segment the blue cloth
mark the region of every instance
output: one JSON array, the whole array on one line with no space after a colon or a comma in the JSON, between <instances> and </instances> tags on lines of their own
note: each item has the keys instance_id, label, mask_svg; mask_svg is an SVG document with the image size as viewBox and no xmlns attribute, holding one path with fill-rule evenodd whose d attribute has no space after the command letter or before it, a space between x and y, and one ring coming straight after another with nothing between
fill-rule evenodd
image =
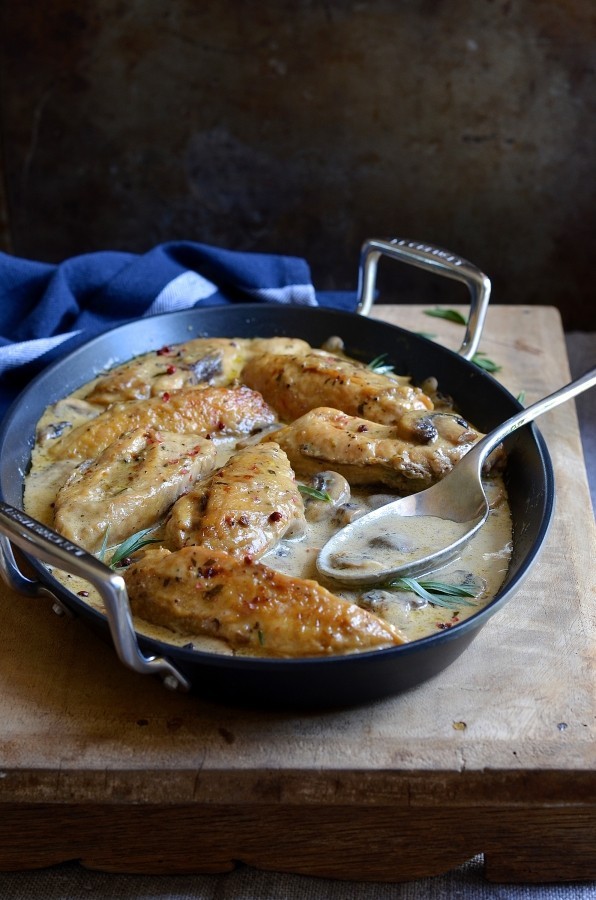
<instances>
[{"instance_id":1,"label":"blue cloth","mask_svg":"<svg viewBox=\"0 0 596 900\"><path fill-rule=\"evenodd\" d=\"M187 241L162 243L142 255L108 250L69 258L60 264L47 264L0 253L0 416L31 378L49 364L99 333L128 321L173 310L247 302L333 306L340 309L355 310L356 293L315 293L307 263L298 257L238 252Z\"/></svg>"}]
</instances>

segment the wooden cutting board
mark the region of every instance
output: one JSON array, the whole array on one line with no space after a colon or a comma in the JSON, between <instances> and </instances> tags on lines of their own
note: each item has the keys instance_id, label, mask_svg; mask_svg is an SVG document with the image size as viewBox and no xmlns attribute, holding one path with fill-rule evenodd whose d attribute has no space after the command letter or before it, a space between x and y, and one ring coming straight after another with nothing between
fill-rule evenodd
<instances>
[{"instance_id":1,"label":"wooden cutting board","mask_svg":"<svg viewBox=\"0 0 596 900\"><path fill-rule=\"evenodd\" d=\"M596 603L594 578L595 532L574 404L568 403L539 420L556 469L557 499L555 519L541 557L514 598L484 628L466 652L440 676L406 694L356 709L292 714L225 707L166 691L159 682L127 671L117 662L113 651L75 619L55 616L48 600L28 600L1 586L2 646L0 664L0 870L25 869L77 858L93 869L132 872L222 872L240 861L260 868L360 880L411 879L444 872L483 851L487 878L497 881L548 881L596 878ZM498 375L515 395L524 390L527 404L570 380L560 319L555 308L497 306L490 310L481 350L502 367ZM453 348L461 341L462 326L424 316L421 307L380 306L375 316L419 331L432 332Z\"/></svg>"}]
</instances>

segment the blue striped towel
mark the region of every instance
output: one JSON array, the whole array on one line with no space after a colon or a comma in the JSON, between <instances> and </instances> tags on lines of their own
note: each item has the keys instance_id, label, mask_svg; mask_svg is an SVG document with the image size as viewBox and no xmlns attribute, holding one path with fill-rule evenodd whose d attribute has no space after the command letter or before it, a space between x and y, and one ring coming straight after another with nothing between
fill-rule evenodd
<instances>
[{"instance_id":1,"label":"blue striped towel","mask_svg":"<svg viewBox=\"0 0 596 900\"><path fill-rule=\"evenodd\" d=\"M38 262L0 253L0 417L30 379L47 365L99 333L120 324L155 314L182 309L245 302L332 306L353 311L356 304L355 293L314 292L308 263L297 257L239 252L187 241L163 243L140 255L117 251L100 251L70 258L59 264Z\"/></svg>"}]
</instances>

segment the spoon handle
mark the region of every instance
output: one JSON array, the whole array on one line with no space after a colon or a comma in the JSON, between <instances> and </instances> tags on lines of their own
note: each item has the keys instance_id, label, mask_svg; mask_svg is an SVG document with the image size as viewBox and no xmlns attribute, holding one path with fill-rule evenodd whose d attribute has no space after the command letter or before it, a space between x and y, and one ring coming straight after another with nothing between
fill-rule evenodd
<instances>
[{"instance_id":1,"label":"spoon handle","mask_svg":"<svg viewBox=\"0 0 596 900\"><path fill-rule=\"evenodd\" d=\"M553 393L522 410L498 426L475 445L465 457L473 457L475 463L481 467L485 459L499 443L519 428L531 422L551 409L596 385L596 366L579 378L569 383Z\"/></svg>"}]
</instances>

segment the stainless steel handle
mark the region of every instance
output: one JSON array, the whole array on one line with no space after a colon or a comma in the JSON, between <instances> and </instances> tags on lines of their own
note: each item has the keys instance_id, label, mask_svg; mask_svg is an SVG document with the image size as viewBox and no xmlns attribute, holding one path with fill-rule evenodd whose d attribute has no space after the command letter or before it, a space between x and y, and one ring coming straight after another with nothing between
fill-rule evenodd
<instances>
[{"instance_id":1,"label":"stainless steel handle","mask_svg":"<svg viewBox=\"0 0 596 900\"><path fill-rule=\"evenodd\" d=\"M458 353L469 361L477 351L483 328L491 290L490 280L482 271L466 260L439 247L404 239L379 239L373 238L364 242L360 256L357 311L366 316L370 314L374 301L378 263L381 257L385 255L391 258L464 283L468 289L470 296L470 309L464 338Z\"/></svg>"},{"instance_id":2,"label":"stainless steel handle","mask_svg":"<svg viewBox=\"0 0 596 900\"><path fill-rule=\"evenodd\" d=\"M140 651L134 627L124 579L85 550L15 507L0 500L0 530L7 539L44 562L83 578L92 584L98 591L104 603L108 624L117 655L121 662L129 668L139 673L160 675L168 688L188 690L190 685L185 676L164 657L147 657ZM49 590L39 583L27 578L19 570L11 550L5 554L0 569L2 575L10 586L31 596L47 593L53 596ZM7 544L3 541L3 551Z\"/></svg>"}]
</instances>

